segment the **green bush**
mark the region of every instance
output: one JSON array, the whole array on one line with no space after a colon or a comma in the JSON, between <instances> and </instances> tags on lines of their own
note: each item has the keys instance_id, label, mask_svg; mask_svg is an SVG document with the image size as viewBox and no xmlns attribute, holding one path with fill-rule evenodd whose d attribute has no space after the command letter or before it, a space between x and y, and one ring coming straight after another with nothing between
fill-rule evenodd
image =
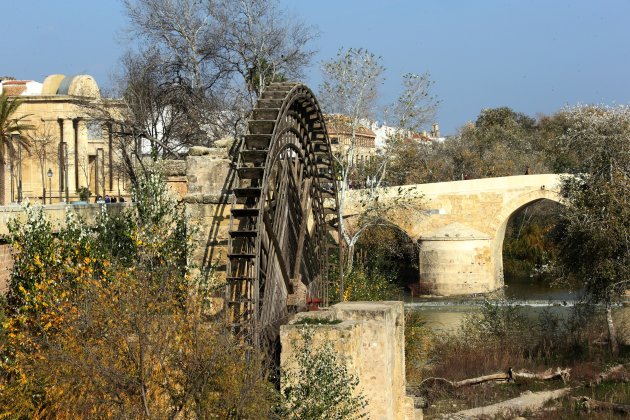
<instances>
[{"instance_id":1,"label":"green bush","mask_svg":"<svg viewBox=\"0 0 630 420\"><path fill-rule=\"evenodd\" d=\"M352 271L346 274L344 278L344 301L368 301L397 300L400 296L401 292L400 288L396 283L396 278L395 274L383 272L377 269L368 270L363 267L355 267ZM340 301L339 288L334 291L333 300Z\"/></svg>"}]
</instances>

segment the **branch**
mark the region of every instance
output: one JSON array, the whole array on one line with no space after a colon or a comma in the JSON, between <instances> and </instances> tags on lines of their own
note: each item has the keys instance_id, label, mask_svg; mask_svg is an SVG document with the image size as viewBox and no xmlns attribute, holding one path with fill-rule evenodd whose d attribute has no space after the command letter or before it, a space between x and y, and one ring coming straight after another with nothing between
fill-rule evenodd
<instances>
[{"instance_id":1,"label":"branch","mask_svg":"<svg viewBox=\"0 0 630 420\"><path fill-rule=\"evenodd\" d=\"M514 371L510 367L506 373L498 373L471 378L458 381L451 381L444 378L436 378L432 377L424 380L420 383L420 386L429 381L440 381L445 382L454 388L458 388L482 383L492 381L513 381L517 379L525 379L552 380L561 379L564 383L568 382L570 375L570 368L560 369L558 367L554 373L551 369L541 373L533 373L525 371Z\"/></svg>"},{"instance_id":2,"label":"branch","mask_svg":"<svg viewBox=\"0 0 630 420\"><path fill-rule=\"evenodd\" d=\"M630 414L630 405L601 401L595 400L585 396L571 398L575 401L578 402L579 406L587 412L594 411L611 411L622 414Z\"/></svg>"}]
</instances>

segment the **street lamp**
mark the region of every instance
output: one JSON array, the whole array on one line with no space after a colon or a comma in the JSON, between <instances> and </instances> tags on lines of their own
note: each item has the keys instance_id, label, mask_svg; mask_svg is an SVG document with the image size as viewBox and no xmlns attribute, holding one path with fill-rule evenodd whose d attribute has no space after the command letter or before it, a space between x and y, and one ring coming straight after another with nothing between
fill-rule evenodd
<instances>
[{"instance_id":1,"label":"street lamp","mask_svg":"<svg viewBox=\"0 0 630 420\"><path fill-rule=\"evenodd\" d=\"M52 204L52 186L51 188L53 172L51 168L49 168L47 172L47 174L49 181L49 204ZM44 200L45 202L45 198L44 196Z\"/></svg>"}]
</instances>

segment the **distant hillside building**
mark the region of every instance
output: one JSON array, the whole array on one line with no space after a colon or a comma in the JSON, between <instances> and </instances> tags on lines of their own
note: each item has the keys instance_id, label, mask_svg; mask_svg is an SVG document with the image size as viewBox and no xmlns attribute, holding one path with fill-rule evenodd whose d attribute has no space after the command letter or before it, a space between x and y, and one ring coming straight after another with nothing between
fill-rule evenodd
<instances>
[{"instance_id":1,"label":"distant hillside building","mask_svg":"<svg viewBox=\"0 0 630 420\"><path fill-rule=\"evenodd\" d=\"M424 131L421 133L406 133L401 134L402 130L396 127L380 124L375 122L371 124L371 128L376 135L375 143L377 148L383 148L389 139L399 136L403 137L407 140L429 145L434 142L442 142L446 139L441 136L438 123L432 124L432 128L430 132Z\"/></svg>"},{"instance_id":2,"label":"distant hillside building","mask_svg":"<svg viewBox=\"0 0 630 420\"><path fill-rule=\"evenodd\" d=\"M0 162L0 204L4 205L28 199L45 202L54 202L78 200L78 188L88 187L93 196L117 196L124 194L126 183L123 174L117 167L114 152L112 127L92 119L88 110L85 106L86 102L111 101L102 98L96 81L89 75L68 76L56 74L47 77L43 83L29 80L13 80L5 77L0 79L0 93L21 98L22 102L14 117L26 116L24 121L34 127L26 133L21 133L32 143L28 151L18 147L16 155L12 159L5 152L5 162Z\"/></svg>"},{"instance_id":3,"label":"distant hillside building","mask_svg":"<svg viewBox=\"0 0 630 420\"><path fill-rule=\"evenodd\" d=\"M350 117L338 114L330 114L325 116L326 126L331 143L333 152L340 152L348 150L352 142L352 127ZM372 129L362 124L355 132L355 148L353 160L358 163L366 161L376 154L377 150L376 145L376 135Z\"/></svg>"}]
</instances>

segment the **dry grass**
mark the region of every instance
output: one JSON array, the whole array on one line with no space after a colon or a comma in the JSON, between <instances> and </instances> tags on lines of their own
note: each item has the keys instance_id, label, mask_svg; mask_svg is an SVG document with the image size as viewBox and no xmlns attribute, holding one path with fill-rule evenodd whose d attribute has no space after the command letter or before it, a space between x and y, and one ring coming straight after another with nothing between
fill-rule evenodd
<instances>
[{"instance_id":1,"label":"dry grass","mask_svg":"<svg viewBox=\"0 0 630 420\"><path fill-rule=\"evenodd\" d=\"M456 334L440 337L433 336L427 353L428 357L421 374L422 378L436 377L454 381L505 371L509 368L541 372L549 368L571 368L570 386L574 388L573 397L584 395L598 400L630 405L630 370L620 371L601 384L589 386L603 372L610 366L630 361L630 347L623 348L620 357L612 358L608 347L602 339L603 324L598 316L581 318L577 328L569 324L550 332L545 325L518 325L516 329L507 324L508 334L489 335L475 328L464 328ZM428 419L465 409L487 405L519 396L524 391L538 391L555 389L565 386L561 381L519 381L510 383L486 383L479 385L454 389L443 381L425 381L419 389L430 404L424 415ZM611 412L586 413L577 409L575 402L567 397L536 413L526 413L527 418L553 419L576 418L614 419L622 417Z\"/></svg>"}]
</instances>

